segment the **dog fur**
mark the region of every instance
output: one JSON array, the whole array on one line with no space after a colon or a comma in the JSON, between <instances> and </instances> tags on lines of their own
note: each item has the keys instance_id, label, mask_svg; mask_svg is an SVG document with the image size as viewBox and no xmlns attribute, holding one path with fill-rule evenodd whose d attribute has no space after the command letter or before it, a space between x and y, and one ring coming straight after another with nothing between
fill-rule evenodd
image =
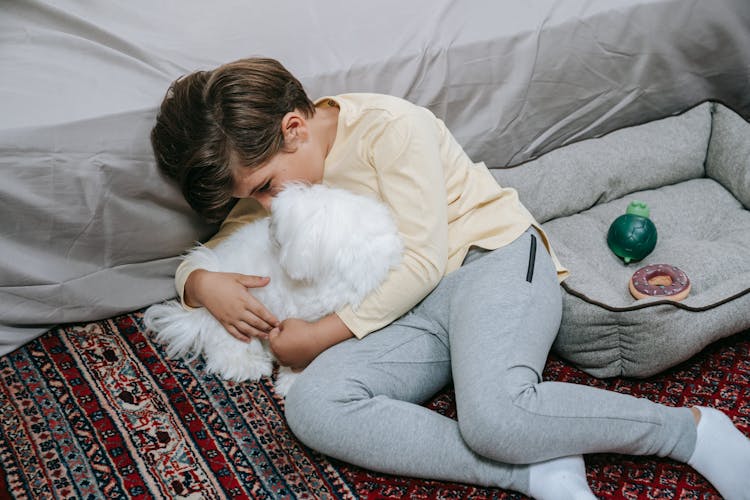
<instances>
[{"instance_id":1,"label":"dog fur","mask_svg":"<svg viewBox=\"0 0 750 500\"><path fill-rule=\"evenodd\" d=\"M230 272L271 277L266 287L251 289L254 296L279 319L296 318L313 321L349 305L356 308L369 292L375 289L401 260L403 248L397 229L388 209L379 201L342 190L319 185L290 184L273 199L271 215L240 228L213 249L198 244L186 257L197 266L210 271ZM167 356L193 358L204 354L206 371L234 381L256 380L272 374L274 359L266 342L256 339L246 344L231 336L205 308L187 310L176 300L149 307L144 316L146 325L166 347ZM274 385L278 394L285 396L296 375L289 368L281 367Z\"/></svg>"}]
</instances>

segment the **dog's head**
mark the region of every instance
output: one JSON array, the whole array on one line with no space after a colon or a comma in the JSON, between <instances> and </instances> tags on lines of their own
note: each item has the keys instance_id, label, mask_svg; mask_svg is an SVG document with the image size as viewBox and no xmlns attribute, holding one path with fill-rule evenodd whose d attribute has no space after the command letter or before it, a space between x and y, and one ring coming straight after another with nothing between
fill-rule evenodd
<instances>
[{"instance_id":1,"label":"dog's head","mask_svg":"<svg viewBox=\"0 0 750 500\"><path fill-rule=\"evenodd\" d=\"M385 205L375 200L339 189L331 188L321 185L288 184L272 201L270 234L277 244L280 265L292 279L313 282L328 280L349 286L360 299L384 280L389 270L401 261L402 245L395 223Z\"/></svg>"}]
</instances>

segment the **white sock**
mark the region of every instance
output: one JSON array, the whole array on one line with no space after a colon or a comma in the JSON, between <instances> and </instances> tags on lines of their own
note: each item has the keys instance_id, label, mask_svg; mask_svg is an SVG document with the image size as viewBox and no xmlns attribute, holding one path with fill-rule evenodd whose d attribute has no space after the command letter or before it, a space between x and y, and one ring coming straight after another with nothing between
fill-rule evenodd
<instances>
[{"instance_id":1,"label":"white sock","mask_svg":"<svg viewBox=\"0 0 750 500\"><path fill-rule=\"evenodd\" d=\"M750 499L750 440L741 433L733 424L730 418L722 412L712 408L698 407L702 416L697 427L697 439L695 449L688 463L710 481L723 497L729 500Z\"/></svg>"},{"instance_id":2,"label":"white sock","mask_svg":"<svg viewBox=\"0 0 750 500\"><path fill-rule=\"evenodd\" d=\"M539 500L587 500L596 499L587 482L584 460L580 454L575 456L569 456L529 465L529 494Z\"/></svg>"}]
</instances>

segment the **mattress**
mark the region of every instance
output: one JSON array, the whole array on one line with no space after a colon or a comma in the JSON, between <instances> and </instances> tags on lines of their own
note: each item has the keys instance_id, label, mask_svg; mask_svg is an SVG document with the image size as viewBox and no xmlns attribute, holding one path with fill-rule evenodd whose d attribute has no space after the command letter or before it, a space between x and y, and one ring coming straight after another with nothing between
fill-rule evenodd
<instances>
[{"instance_id":1,"label":"mattress","mask_svg":"<svg viewBox=\"0 0 750 500\"><path fill-rule=\"evenodd\" d=\"M311 97L359 91L395 94L427 107L444 120L473 159L496 169L524 162L562 145L680 112L704 100L719 101L746 118L750 117L750 4L745 0L686 1L682 0L623 1L551 0L496 2L415 0L411 2L388 0L352 6L330 0L300 3L227 0L219 3L135 0L127 3L28 0L23 2L2 1L0 21L0 283L0 355L10 351L56 324L94 320L137 309L175 295L172 277L182 251L216 230L193 215L175 187L157 174L147 136L168 83L185 73L247 56L261 55L277 58L299 77Z\"/></svg>"}]
</instances>

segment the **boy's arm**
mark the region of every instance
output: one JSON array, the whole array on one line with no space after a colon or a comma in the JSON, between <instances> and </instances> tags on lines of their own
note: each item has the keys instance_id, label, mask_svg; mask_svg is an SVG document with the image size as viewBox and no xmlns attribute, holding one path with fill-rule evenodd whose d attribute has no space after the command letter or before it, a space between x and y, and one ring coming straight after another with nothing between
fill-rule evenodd
<instances>
[{"instance_id":1,"label":"boy's arm","mask_svg":"<svg viewBox=\"0 0 750 500\"><path fill-rule=\"evenodd\" d=\"M409 310L427 295L443 277L448 262L448 205L446 189L446 178L441 151L443 137L436 118L426 109L416 107L414 111L387 123L382 133L370 145L368 156L377 175L380 196L389 207L398 227L404 246L402 262L390 272L385 281L365 298L357 308L347 307L336 313L356 337L360 338L391 323Z\"/></svg>"},{"instance_id":2,"label":"boy's arm","mask_svg":"<svg viewBox=\"0 0 750 500\"><path fill-rule=\"evenodd\" d=\"M269 330L278 325L278 320L253 295L248 289L266 286L269 281L267 277L252 276L235 273L212 272L202 269L192 262L189 253L178 268L175 275L175 285L184 308L205 307L232 336L242 341L249 341L253 337L267 338ZM235 230L266 214L255 200L245 199L238 202L222 225L218 233L205 244L209 247L214 247L231 235Z\"/></svg>"}]
</instances>

